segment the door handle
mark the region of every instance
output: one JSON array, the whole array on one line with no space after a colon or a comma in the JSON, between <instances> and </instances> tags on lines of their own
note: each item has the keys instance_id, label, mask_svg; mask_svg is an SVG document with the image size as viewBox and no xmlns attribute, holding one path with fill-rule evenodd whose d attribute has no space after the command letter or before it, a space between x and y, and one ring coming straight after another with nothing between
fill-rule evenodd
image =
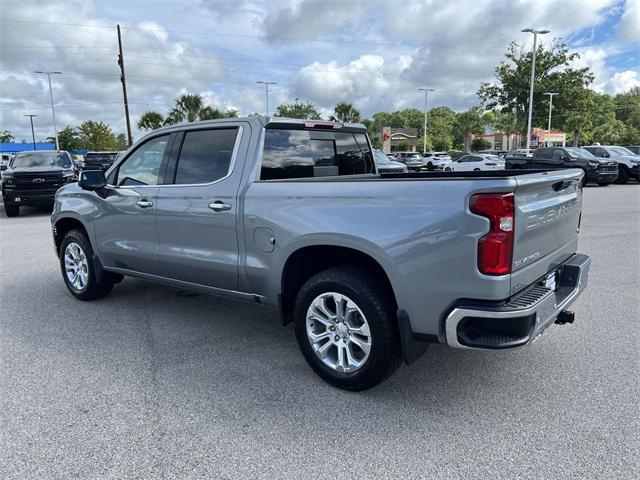
<instances>
[{"instance_id":1,"label":"door handle","mask_svg":"<svg viewBox=\"0 0 640 480\"><path fill-rule=\"evenodd\" d=\"M148 208L153 206L153 202L148 200L140 200L136 202L137 205L142 208Z\"/></svg>"},{"instance_id":2,"label":"door handle","mask_svg":"<svg viewBox=\"0 0 640 480\"><path fill-rule=\"evenodd\" d=\"M216 202L209 203L208 207L214 211L217 212L227 211L231 210L232 206L230 204L222 202L223 201L214 201Z\"/></svg>"}]
</instances>

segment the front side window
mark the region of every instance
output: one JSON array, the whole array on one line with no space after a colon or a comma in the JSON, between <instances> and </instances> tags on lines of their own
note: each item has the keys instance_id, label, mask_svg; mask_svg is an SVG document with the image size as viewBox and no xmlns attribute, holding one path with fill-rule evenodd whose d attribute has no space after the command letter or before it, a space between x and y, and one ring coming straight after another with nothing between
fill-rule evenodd
<instances>
[{"instance_id":1,"label":"front side window","mask_svg":"<svg viewBox=\"0 0 640 480\"><path fill-rule=\"evenodd\" d=\"M169 135L159 136L148 141L135 150L119 167L117 176L116 185L121 186L156 185L160 184L160 172L163 159L169 140Z\"/></svg>"},{"instance_id":2,"label":"front side window","mask_svg":"<svg viewBox=\"0 0 640 480\"><path fill-rule=\"evenodd\" d=\"M230 167L238 130L237 128L221 128L217 129L190 131L186 133L184 139L178 160L175 178L175 184L205 184L219 180L228 175Z\"/></svg>"},{"instance_id":3,"label":"front side window","mask_svg":"<svg viewBox=\"0 0 640 480\"><path fill-rule=\"evenodd\" d=\"M265 139L261 172L261 179L266 180L364 174L376 173L371 151L365 135L357 133L318 131L295 129L268 128L265 132Z\"/></svg>"}]
</instances>

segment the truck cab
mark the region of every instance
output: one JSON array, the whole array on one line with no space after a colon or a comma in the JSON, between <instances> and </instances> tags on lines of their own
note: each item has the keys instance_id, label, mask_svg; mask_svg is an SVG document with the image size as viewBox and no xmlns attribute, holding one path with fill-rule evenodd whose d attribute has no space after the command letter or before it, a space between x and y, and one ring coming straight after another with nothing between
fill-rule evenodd
<instances>
[{"instance_id":1,"label":"truck cab","mask_svg":"<svg viewBox=\"0 0 640 480\"><path fill-rule=\"evenodd\" d=\"M547 169L554 170L572 168L581 168L585 173L583 180L583 184L594 182L601 186L606 186L615 181L618 176L618 166L617 162L603 158L596 157L590 152L584 149L577 147L554 147L550 148L540 148L535 151L532 158L527 160L527 168L534 169Z\"/></svg>"},{"instance_id":2,"label":"truck cab","mask_svg":"<svg viewBox=\"0 0 640 480\"><path fill-rule=\"evenodd\" d=\"M640 155L636 154L624 147L617 146L599 145L582 147L595 156L602 159L617 162L618 166L618 175L616 183L625 184L631 179L639 180L640 176Z\"/></svg>"}]
</instances>

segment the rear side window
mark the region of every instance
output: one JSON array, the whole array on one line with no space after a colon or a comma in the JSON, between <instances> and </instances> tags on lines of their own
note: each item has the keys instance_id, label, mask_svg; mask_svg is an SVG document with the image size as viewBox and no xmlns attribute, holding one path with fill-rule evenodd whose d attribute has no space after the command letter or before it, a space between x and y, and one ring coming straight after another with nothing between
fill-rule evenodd
<instances>
[{"instance_id":1,"label":"rear side window","mask_svg":"<svg viewBox=\"0 0 640 480\"><path fill-rule=\"evenodd\" d=\"M228 175L238 130L237 128L201 130L186 132L178 159L174 184L200 184L211 183Z\"/></svg>"},{"instance_id":2,"label":"rear side window","mask_svg":"<svg viewBox=\"0 0 640 480\"><path fill-rule=\"evenodd\" d=\"M265 140L261 173L261 179L266 180L364 174L375 173L372 153L365 135L358 133L315 131L295 129L266 129L265 134Z\"/></svg>"},{"instance_id":3,"label":"rear side window","mask_svg":"<svg viewBox=\"0 0 640 480\"><path fill-rule=\"evenodd\" d=\"M534 152L534 157L547 158L551 158L552 154L552 153L551 149L545 148L540 148Z\"/></svg>"}]
</instances>

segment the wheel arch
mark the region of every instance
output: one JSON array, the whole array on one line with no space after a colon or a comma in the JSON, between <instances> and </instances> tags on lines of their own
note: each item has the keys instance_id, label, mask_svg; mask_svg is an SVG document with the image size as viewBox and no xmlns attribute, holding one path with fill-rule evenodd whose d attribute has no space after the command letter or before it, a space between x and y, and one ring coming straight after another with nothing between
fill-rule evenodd
<instances>
[{"instance_id":1,"label":"wheel arch","mask_svg":"<svg viewBox=\"0 0 640 480\"><path fill-rule=\"evenodd\" d=\"M85 224L78 218L70 216L66 216L57 219L53 225L53 234L56 252L59 256L60 247L65 236L70 230L78 230L84 233L90 243L91 243L91 237Z\"/></svg>"},{"instance_id":2,"label":"wheel arch","mask_svg":"<svg viewBox=\"0 0 640 480\"><path fill-rule=\"evenodd\" d=\"M301 246L291 251L283 265L280 278L279 306L284 324L290 321L296 297L304 282L316 273L331 267L341 265L351 265L366 269L374 274L391 294L397 308L398 303L398 292L394 289L392 279L393 273L389 273L389 266L383 266L386 262L382 261L374 255L362 248L358 248L353 245L343 245L322 243Z\"/></svg>"}]
</instances>

